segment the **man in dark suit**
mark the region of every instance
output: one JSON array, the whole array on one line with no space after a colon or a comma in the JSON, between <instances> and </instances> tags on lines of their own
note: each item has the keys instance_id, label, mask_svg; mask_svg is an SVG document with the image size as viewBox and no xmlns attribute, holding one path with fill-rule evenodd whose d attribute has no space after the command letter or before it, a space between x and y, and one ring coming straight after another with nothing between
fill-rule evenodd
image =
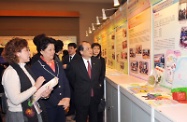
<instances>
[{"instance_id":1,"label":"man in dark suit","mask_svg":"<svg viewBox=\"0 0 187 122\"><path fill-rule=\"evenodd\" d=\"M100 93L100 88L99 84L101 79L100 78L101 66L101 62L96 58L92 57L92 49L90 43L89 43L85 41L79 46L78 50L82 57L83 58L80 58L71 62L70 65L70 71L68 72L70 83L72 84L74 91L75 102L76 110L76 122L87 122L88 116L89 118L89 122L97 122L97 117L98 107L100 100L101 97L99 93Z\"/></svg>"},{"instance_id":2,"label":"man in dark suit","mask_svg":"<svg viewBox=\"0 0 187 122\"><path fill-rule=\"evenodd\" d=\"M68 55L64 57L62 61L63 63L63 68L65 69L66 73L69 65L69 64L71 61L76 59L80 57L77 53L76 55L77 45L74 43L69 43L68 46Z\"/></svg>"},{"instance_id":3,"label":"man in dark suit","mask_svg":"<svg viewBox=\"0 0 187 122\"><path fill-rule=\"evenodd\" d=\"M66 75L67 75L67 72L69 68L68 68L71 61L78 59L76 58L80 58L80 57L77 53L76 55L77 45L74 43L69 43L68 46L68 55L64 57L62 61L63 63L63 67L65 71ZM67 112L66 116L74 115L75 113L75 111L74 98L73 93L74 91L72 86L71 85L70 83L71 98L70 103L70 107L68 113ZM67 76L68 79L69 81L69 79Z\"/></svg>"}]
</instances>

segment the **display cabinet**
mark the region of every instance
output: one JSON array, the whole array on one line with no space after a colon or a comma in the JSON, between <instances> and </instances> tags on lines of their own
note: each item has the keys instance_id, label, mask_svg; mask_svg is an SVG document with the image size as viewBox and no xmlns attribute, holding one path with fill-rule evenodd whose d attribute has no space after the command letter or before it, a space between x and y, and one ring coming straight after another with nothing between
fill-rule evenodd
<instances>
[{"instance_id":1,"label":"display cabinet","mask_svg":"<svg viewBox=\"0 0 187 122\"><path fill-rule=\"evenodd\" d=\"M106 105L106 117L107 115L106 120L107 118L106 122L118 122L118 113L119 115L118 110L118 96L119 98L118 93L118 85L106 78L106 102L107 100Z\"/></svg>"}]
</instances>

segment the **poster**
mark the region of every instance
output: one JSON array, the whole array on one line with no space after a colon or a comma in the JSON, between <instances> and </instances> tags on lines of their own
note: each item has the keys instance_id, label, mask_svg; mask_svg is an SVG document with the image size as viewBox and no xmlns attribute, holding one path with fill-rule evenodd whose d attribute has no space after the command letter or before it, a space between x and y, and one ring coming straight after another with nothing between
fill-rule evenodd
<instances>
[{"instance_id":1,"label":"poster","mask_svg":"<svg viewBox=\"0 0 187 122\"><path fill-rule=\"evenodd\" d=\"M128 4L128 17L127 15L128 19L133 17L140 13L146 9L150 7L150 0L129 0L127 6Z\"/></svg>"},{"instance_id":2,"label":"poster","mask_svg":"<svg viewBox=\"0 0 187 122\"><path fill-rule=\"evenodd\" d=\"M151 13L150 8L149 8L144 11L130 19L129 19L128 23L129 31L128 30L129 38L129 74L145 80L147 80L150 72L151 64L151 57L150 59L151 51Z\"/></svg>"},{"instance_id":3,"label":"poster","mask_svg":"<svg viewBox=\"0 0 187 122\"><path fill-rule=\"evenodd\" d=\"M126 74L128 74L128 48L127 31L127 21L126 8L126 4L124 4L121 9L116 12L115 16L114 20L115 19L116 35L116 40L115 38L116 45L115 43L116 47L116 68L117 70L122 72Z\"/></svg>"},{"instance_id":4,"label":"poster","mask_svg":"<svg viewBox=\"0 0 187 122\"><path fill-rule=\"evenodd\" d=\"M106 50L107 56L107 66L113 69L117 68L115 66L116 55L115 54L116 51L115 50L115 39L116 37L115 32L115 28L113 19L110 19L109 21L107 33L108 33L107 36L108 34L107 39L107 52Z\"/></svg>"},{"instance_id":5,"label":"poster","mask_svg":"<svg viewBox=\"0 0 187 122\"><path fill-rule=\"evenodd\" d=\"M115 51L115 30L114 21L113 19L109 19L99 27L97 31L94 32L94 42L96 42L100 44L101 44L102 50L102 57L105 58L106 63L107 67L114 69L115 69L115 58L116 60Z\"/></svg>"},{"instance_id":6,"label":"poster","mask_svg":"<svg viewBox=\"0 0 187 122\"><path fill-rule=\"evenodd\" d=\"M187 55L187 43L186 45L187 39L187 25L186 14L184 14L184 8L186 11L187 0L166 0L159 3L152 7L153 8L152 13L153 11L153 27L154 57L154 66L158 66L164 68L165 71L163 79L163 82L161 82L161 85L166 87L171 88L173 83L175 74L176 68L180 68L180 66L177 66L178 62L179 61L181 57L186 57ZM180 71L182 70L177 70Z\"/></svg>"},{"instance_id":7,"label":"poster","mask_svg":"<svg viewBox=\"0 0 187 122\"><path fill-rule=\"evenodd\" d=\"M162 1L163 0L150 0L152 5L154 5Z\"/></svg>"}]
</instances>

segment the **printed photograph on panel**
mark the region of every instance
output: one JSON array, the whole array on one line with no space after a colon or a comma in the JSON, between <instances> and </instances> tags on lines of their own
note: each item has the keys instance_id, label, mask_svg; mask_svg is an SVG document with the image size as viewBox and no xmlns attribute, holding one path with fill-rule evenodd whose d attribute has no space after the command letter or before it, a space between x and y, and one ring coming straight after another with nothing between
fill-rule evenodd
<instances>
[{"instance_id":1,"label":"printed photograph on panel","mask_svg":"<svg viewBox=\"0 0 187 122\"><path fill-rule=\"evenodd\" d=\"M180 37L180 47L183 48L187 48L187 27L183 27L181 28Z\"/></svg>"},{"instance_id":2,"label":"printed photograph on panel","mask_svg":"<svg viewBox=\"0 0 187 122\"><path fill-rule=\"evenodd\" d=\"M150 49L143 49L143 51L142 55L143 59L149 59L150 57Z\"/></svg>"},{"instance_id":3,"label":"printed photograph on panel","mask_svg":"<svg viewBox=\"0 0 187 122\"><path fill-rule=\"evenodd\" d=\"M138 61L132 61L130 67L131 71L134 72L138 72Z\"/></svg>"},{"instance_id":4,"label":"printed photograph on panel","mask_svg":"<svg viewBox=\"0 0 187 122\"><path fill-rule=\"evenodd\" d=\"M148 62L143 61L139 61L139 73L148 75Z\"/></svg>"},{"instance_id":5,"label":"printed photograph on panel","mask_svg":"<svg viewBox=\"0 0 187 122\"><path fill-rule=\"evenodd\" d=\"M165 58L164 54L155 54L154 57L154 67L158 66L159 67L164 68L165 66Z\"/></svg>"},{"instance_id":6,"label":"printed photograph on panel","mask_svg":"<svg viewBox=\"0 0 187 122\"><path fill-rule=\"evenodd\" d=\"M130 57L134 58L136 55L133 48L131 48L129 49L130 55Z\"/></svg>"},{"instance_id":7,"label":"printed photograph on panel","mask_svg":"<svg viewBox=\"0 0 187 122\"><path fill-rule=\"evenodd\" d=\"M178 15L179 21L182 20L183 20L187 19L187 0L179 0L179 8Z\"/></svg>"}]
</instances>

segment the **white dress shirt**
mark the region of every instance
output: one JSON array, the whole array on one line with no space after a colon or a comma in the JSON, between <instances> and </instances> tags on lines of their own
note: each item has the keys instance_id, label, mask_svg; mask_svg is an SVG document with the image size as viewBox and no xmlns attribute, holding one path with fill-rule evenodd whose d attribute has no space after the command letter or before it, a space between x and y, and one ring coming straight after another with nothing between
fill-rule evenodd
<instances>
[{"instance_id":1,"label":"white dress shirt","mask_svg":"<svg viewBox=\"0 0 187 122\"><path fill-rule=\"evenodd\" d=\"M91 60L91 58L87 59L89 60L82 58L86 67L86 68L88 72L88 62L86 61L89 61L91 66L92 67L91 63L92 65Z\"/></svg>"},{"instance_id":2,"label":"white dress shirt","mask_svg":"<svg viewBox=\"0 0 187 122\"><path fill-rule=\"evenodd\" d=\"M73 55L69 55L69 63L71 61L75 55L74 53ZM70 59L71 56L71 60Z\"/></svg>"}]
</instances>

